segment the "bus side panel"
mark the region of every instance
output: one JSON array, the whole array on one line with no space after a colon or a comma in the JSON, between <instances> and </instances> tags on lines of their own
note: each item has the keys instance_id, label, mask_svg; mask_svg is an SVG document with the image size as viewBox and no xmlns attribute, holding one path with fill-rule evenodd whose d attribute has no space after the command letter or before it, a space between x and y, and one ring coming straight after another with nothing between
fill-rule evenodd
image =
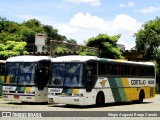
<instances>
[{"instance_id":1,"label":"bus side panel","mask_svg":"<svg viewBox=\"0 0 160 120\"><path fill-rule=\"evenodd\" d=\"M151 98L155 96L155 89L154 84L148 84L150 79L146 79L145 82L147 84L143 85L132 85L131 83L132 79L134 81L140 79L135 78L118 78L108 77L110 78L105 78L101 79L99 78L97 83L96 84L95 88L100 90L104 92L106 104L108 102L114 101L112 102L123 102L127 101L138 100L139 98L140 90L143 89L145 93L145 98ZM145 80L142 77L140 80L143 81ZM113 95L110 95L111 94Z\"/></svg>"},{"instance_id":2,"label":"bus side panel","mask_svg":"<svg viewBox=\"0 0 160 120\"><path fill-rule=\"evenodd\" d=\"M119 78L108 78L108 79L112 92L115 102L118 102L127 101L127 98L125 90L121 79Z\"/></svg>"},{"instance_id":3,"label":"bus side panel","mask_svg":"<svg viewBox=\"0 0 160 120\"><path fill-rule=\"evenodd\" d=\"M95 89L98 89L98 91L103 91L103 92L105 96L105 101L106 103L111 102L115 102L128 101L126 94L127 89L126 91L125 89L121 79L119 78L105 78L101 79L99 78L95 86Z\"/></svg>"},{"instance_id":4,"label":"bus side panel","mask_svg":"<svg viewBox=\"0 0 160 120\"><path fill-rule=\"evenodd\" d=\"M139 93L137 90L137 88L133 88L129 87L131 88L124 88L126 95L127 101L136 100L138 99Z\"/></svg>"},{"instance_id":5,"label":"bus side panel","mask_svg":"<svg viewBox=\"0 0 160 120\"><path fill-rule=\"evenodd\" d=\"M145 93L145 97L146 99L149 98L155 97L155 87L145 87L141 88L143 89Z\"/></svg>"},{"instance_id":6,"label":"bus side panel","mask_svg":"<svg viewBox=\"0 0 160 120\"><path fill-rule=\"evenodd\" d=\"M128 78L121 78L121 79L124 89L126 95L127 101L133 100L137 100L139 95L139 93L136 87L132 87L129 85L129 81Z\"/></svg>"},{"instance_id":7,"label":"bus side panel","mask_svg":"<svg viewBox=\"0 0 160 120\"><path fill-rule=\"evenodd\" d=\"M150 93L151 97L155 97L156 91L156 87L151 87L151 92Z\"/></svg>"},{"instance_id":8,"label":"bus side panel","mask_svg":"<svg viewBox=\"0 0 160 120\"><path fill-rule=\"evenodd\" d=\"M94 89L91 90L94 91L95 89L95 96L96 94L95 99L99 91L103 91L105 98L105 103L114 102L115 102L115 100L113 96L113 92L110 85L109 81L107 77L103 78L98 78L97 82Z\"/></svg>"}]
</instances>

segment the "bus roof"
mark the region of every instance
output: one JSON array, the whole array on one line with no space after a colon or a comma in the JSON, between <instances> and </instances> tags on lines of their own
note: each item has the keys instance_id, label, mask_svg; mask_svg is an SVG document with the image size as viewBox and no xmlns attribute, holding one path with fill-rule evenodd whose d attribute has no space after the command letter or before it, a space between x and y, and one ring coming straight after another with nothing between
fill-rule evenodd
<instances>
[{"instance_id":1,"label":"bus roof","mask_svg":"<svg viewBox=\"0 0 160 120\"><path fill-rule=\"evenodd\" d=\"M6 61L4 60L0 60L0 63L6 63Z\"/></svg>"},{"instance_id":2,"label":"bus roof","mask_svg":"<svg viewBox=\"0 0 160 120\"><path fill-rule=\"evenodd\" d=\"M154 66L154 63L152 62L141 62L129 61L123 60L113 59L103 58L99 58L96 56L86 56L74 55L70 55L68 56L64 56L53 58L52 57L52 62L83 62L91 60L104 61L112 62L121 63L131 64L144 65L150 65Z\"/></svg>"},{"instance_id":3,"label":"bus roof","mask_svg":"<svg viewBox=\"0 0 160 120\"><path fill-rule=\"evenodd\" d=\"M73 55L67 55L69 56L64 56L53 58L52 57L52 62L83 62L91 60L97 60L97 57L95 56L87 56Z\"/></svg>"},{"instance_id":4,"label":"bus roof","mask_svg":"<svg viewBox=\"0 0 160 120\"><path fill-rule=\"evenodd\" d=\"M126 63L131 64L144 65L150 65L154 66L154 63L152 62L142 62L130 61L119 59L111 59L103 58L99 58L99 61L103 61L114 62L120 63L124 63L128 64Z\"/></svg>"},{"instance_id":5,"label":"bus roof","mask_svg":"<svg viewBox=\"0 0 160 120\"><path fill-rule=\"evenodd\" d=\"M42 60L48 60L51 58L47 56L35 56L25 55L23 56L18 56L12 57L7 59L6 62L36 62Z\"/></svg>"}]
</instances>

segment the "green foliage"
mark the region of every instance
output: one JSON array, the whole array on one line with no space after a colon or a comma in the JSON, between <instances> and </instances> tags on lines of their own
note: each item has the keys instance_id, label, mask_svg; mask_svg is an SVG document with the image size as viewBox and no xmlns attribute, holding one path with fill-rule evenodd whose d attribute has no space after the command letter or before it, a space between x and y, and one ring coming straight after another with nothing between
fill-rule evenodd
<instances>
[{"instance_id":1,"label":"green foliage","mask_svg":"<svg viewBox=\"0 0 160 120\"><path fill-rule=\"evenodd\" d=\"M11 56L18 55L22 55L27 53L27 47L29 46L33 46L35 42L35 34L40 33L46 34L47 39L45 48L46 47L50 45L49 41L52 40L59 40L64 41L68 39L66 37L59 34L58 35L58 30L53 28L52 26L46 25L42 25L41 22L35 19L31 19L23 22L23 23L20 24L15 22L10 21L5 18L0 17L0 58L6 59L7 58ZM63 51L68 50L65 48L57 48L57 51ZM30 51L35 51L34 48L35 47L32 47ZM61 45L60 47L62 47Z\"/></svg>"},{"instance_id":2,"label":"green foliage","mask_svg":"<svg viewBox=\"0 0 160 120\"><path fill-rule=\"evenodd\" d=\"M90 38L86 43L86 46L98 48L99 50L99 56L105 58L109 58L116 59L123 58L122 54L120 50L117 46L117 42L120 37L120 35L108 36L110 35L104 34L99 34L98 36Z\"/></svg>"},{"instance_id":3,"label":"green foliage","mask_svg":"<svg viewBox=\"0 0 160 120\"><path fill-rule=\"evenodd\" d=\"M155 61L151 61L155 64L156 73L159 73L160 67L160 65L154 60Z\"/></svg>"},{"instance_id":4,"label":"green foliage","mask_svg":"<svg viewBox=\"0 0 160 120\"><path fill-rule=\"evenodd\" d=\"M14 43L16 44L13 48L12 50L16 52L19 52L21 56L22 55L27 54L27 52L25 48L26 44L27 46L26 42L17 42L19 43Z\"/></svg>"},{"instance_id":5,"label":"green foliage","mask_svg":"<svg viewBox=\"0 0 160 120\"><path fill-rule=\"evenodd\" d=\"M4 51L5 49L5 45L4 44L0 44L0 51Z\"/></svg>"},{"instance_id":6,"label":"green foliage","mask_svg":"<svg viewBox=\"0 0 160 120\"><path fill-rule=\"evenodd\" d=\"M30 28L26 26L22 26L24 25L20 26L20 30L18 32L19 35L21 35L21 40L27 42L27 44L34 44L35 42L35 36L36 32Z\"/></svg>"},{"instance_id":7,"label":"green foliage","mask_svg":"<svg viewBox=\"0 0 160 120\"><path fill-rule=\"evenodd\" d=\"M67 40L69 39L64 40L68 43L75 44L77 44L77 41L73 39L71 39Z\"/></svg>"},{"instance_id":8,"label":"green foliage","mask_svg":"<svg viewBox=\"0 0 160 120\"><path fill-rule=\"evenodd\" d=\"M55 44L54 42L53 49L54 47L53 52L62 53L74 52L78 52L81 55L95 55L95 51L90 49L72 46L71 44L77 44L76 40L72 39L67 39L65 36L58 34L58 30L49 25L42 25L41 22L35 19L31 19L23 22L21 24L7 20L6 18L1 18L0 16L0 57L4 59L5 58L16 55L21 55L26 54L27 51L27 47L32 46L34 45L35 41L35 34L40 33L41 33L45 34L47 38L46 43L45 49L49 50L48 49L50 42L48 41L53 40L57 40L62 42L71 43L67 45L65 44ZM100 34L96 37L91 38L87 41L86 46L95 47L99 48L100 57L115 58L122 58L121 53L119 49L116 44L120 36L121 35L109 36L105 34ZM28 47L28 51L29 50L35 52L34 47L32 47L31 50Z\"/></svg>"},{"instance_id":9,"label":"green foliage","mask_svg":"<svg viewBox=\"0 0 160 120\"><path fill-rule=\"evenodd\" d=\"M83 56L87 55L94 56L96 55L96 51L86 48L81 48L78 52L78 54Z\"/></svg>"},{"instance_id":10,"label":"green foliage","mask_svg":"<svg viewBox=\"0 0 160 120\"><path fill-rule=\"evenodd\" d=\"M72 51L68 49L69 48L57 46L55 50L54 51L58 53L68 52Z\"/></svg>"},{"instance_id":11,"label":"green foliage","mask_svg":"<svg viewBox=\"0 0 160 120\"><path fill-rule=\"evenodd\" d=\"M53 28L52 26L46 25L42 25L41 22L35 19L31 19L23 22L24 23L19 24L8 20L5 18L1 18L0 16L0 42L4 41L20 41L18 42L24 41L28 43L26 44L33 44L35 41L35 34L38 33L43 33L47 35L47 42L49 45L49 40L66 40L66 37L59 34L58 35L58 30Z\"/></svg>"},{"instance_id":12,"label":"green foliage","mask_svg":"<svg viewBox=\"0 0 160 120\"><path fill-rule=\"evenodd\" d=\"M150 20L150 21L145 23L141 29L135 34L136 40L136 48L138 51L142 51L146 60L153 60L159 58L160 55L158 51L159 51L158 48L160 45L160 18L157 17L155 20Z\"/></svg>"},{"instance_id":13,"label":"green foliage","mask_svg":"<svg viewBox=\"0 0 160 120\"><path fill-rule=\"evenodd\" d=\"M6 59L12 56L18 55L22 55L27 54L26 47L25 49L26 43L27 42L18 42L12 41L8 41L4 44L0 44L0 59Z\"/></svg>"},{"instance_id":14,"label":"green foliage","mask_svg":"<svg viewBox=\"0 0 160 120\"><path fill-rule=\"evenodd\" d=\"M136 44L135 48L139 51L142 51L144 58L148 61L154 61L156 68L157 76L160 72L160 18L157 17L156 19L152 20L149 21L145 23L141 29L135 34L136 40Z\"/></svg>"},{"instance_id":15,"label":"green foliage","mask_svg":"<svg viewBox=\"0 0 160 120\"><path fill-rule=\"evenodd\" d=\"M55 54L62 54L67 55L71 53L72 52L73 53L77 52L80 48L79 46L77 50L77 45L76 47L77 43L76 40L72 39L67 40L69 39L65 39L63 40L59 40L54 42L53 45L53 52L52 50L53 54L57 53Z\"/></svg>"},{"instance_id":16,"label":"green foliage","mask_svg":"<svg viewBox=\"0 0 160 120\"><path fill-rule=\"evenodd\" d=\"M42 27L41 26L41 25L40 21L39 21L35 19L31 19L29 20L24 22L21 24L30 28Z\"/></svg>"},{"instance_id":17,"label":"green foliage","mask_svg":"<svg viewBox=\"0 0 160 120\"><path fill-rule=\"evenodd\" d=\"M9 51L0 51L0 59L4 59L4 60L10 57L20 55L19 52Z\"/></svg>"}]
</instances>

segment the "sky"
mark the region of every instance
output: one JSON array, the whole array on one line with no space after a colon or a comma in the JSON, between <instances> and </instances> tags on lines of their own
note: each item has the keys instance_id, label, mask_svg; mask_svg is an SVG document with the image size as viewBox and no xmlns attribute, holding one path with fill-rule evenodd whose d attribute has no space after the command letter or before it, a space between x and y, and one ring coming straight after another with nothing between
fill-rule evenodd
<instances>
[{"instance_id":1,"label":"sky","mask_svg":"<svg viewBox=\"0 0 160 120\"><path fill-rule=\"evenodd\" d=\"M160 0L0 0L0 17L4 17L9 20L21 23L30 19L35 19L39 20L42 24L46 25L50 25L57 29L59 34L64 35L69 39L76 39L78 44L82 44L90 38L95 37L99 34L103 34L114 35L121 34L121 38L118 40L118 44L122 44L125 45L126 50L129 50L135 46L135 39L134 35L138 30L142 28L142 25L148 21L156 19L156 17L160 17Z\"/></svg>"}]
</instances>

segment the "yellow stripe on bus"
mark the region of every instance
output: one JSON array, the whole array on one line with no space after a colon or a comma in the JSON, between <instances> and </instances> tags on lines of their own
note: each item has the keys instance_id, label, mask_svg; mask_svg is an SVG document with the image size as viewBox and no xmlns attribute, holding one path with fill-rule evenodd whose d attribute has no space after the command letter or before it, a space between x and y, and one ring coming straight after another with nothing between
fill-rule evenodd
<instances>
[{"instance_id":1,"label":"yellow stripe on bus","mask_svg":"<svg viewBox=\"0 0 160 120\"><path fill-rule=\"evenodd\" d=\"M10 76L7 76L6 81L7 84L11 83L10 82Z\"/></svg>"},{"instance_id":2,"label":"yellow stripe on bus","mask_svg":"<svg viewBox=\"0 0 160 120\"><path fill-rule=\"evenodd\" d=\"M128 100L133 100L138 99L139 92L138 94L137 89L138 88L134 88L129 85L129 83L128 78L121 78L121 79L124 89L126 96L127 100L130 101Z\"/></svg>"},{"instance_id":3,"label":"yellow stripe on bus","mask_svg":"<svg viewBox=\"0 0 160 120\"><path fill-rule=\"evenodd\" d=\"M1 76L1 79L4 83L4 76Z\"/></svg>"},{"instance_id":4,"label":"yellow stripe on bus","mask_svg":"<svg viewBox=\"0 0 160 120\"><path fill-rule=\"evenodd\" d=\"M142 90L144 90L145 98L145 99L155 97L155 87L146 86L139 88L138 93L139 96L140 90L144 89Z\"/></svg>"},{"instance_id":5,"label":"yellow stripe on bus","mask_svg":"<svg viewBox=\"0 0 160 120\"><path fill-rule=\"evenodd\" d=\"M124 88L125 87L130 87L129 84L128 79L126 78L121 78L121 80Z\"/></svg>"},{"instance_id":6,"label":"yellow stripe on bus","mask_svg":"<svg viewBox=\"0 0 160 120\"><path fill-rule=\"evenodd\" d=\"M31 87L26 87L25 92L30 92L31 91Z\"/></svg>"},{"instance_id":7,"label":"yellow stripe on bus","mask_svg":"<svg viewBox=\"0 0 160 120\"><path fill-rule=\"evenodd\" d=\"M80 89L74 89L73 92L73 94L78 94L79 90Z\"/></svg>"}]
</instances>

